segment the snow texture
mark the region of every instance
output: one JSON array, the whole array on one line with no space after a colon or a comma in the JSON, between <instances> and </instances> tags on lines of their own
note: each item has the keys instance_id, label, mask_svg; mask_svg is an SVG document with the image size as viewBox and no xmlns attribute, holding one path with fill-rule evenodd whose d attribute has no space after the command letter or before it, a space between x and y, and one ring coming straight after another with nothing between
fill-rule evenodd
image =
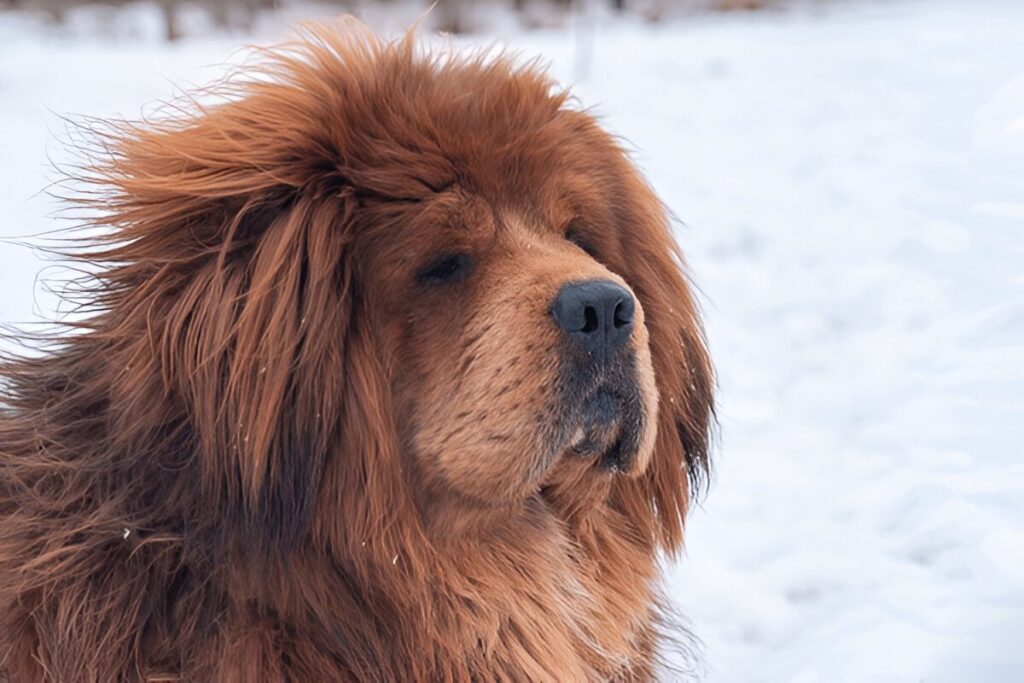
<instances>
[{"instance_id":1,"label":"snow texture","mask_svg":"<svg viewBox=\"0 0 1024 683\"><path fill-rule=\"evenodd\" d=\"M1024 681L1024 129L1024 2L966 1L807 5L786 11L704 17L655 25L603 15L577 16L567 28L525 32L514 27L457 43L500 42L550 61L552 72L629 144L657 190L680 220L677 232L699 286L721 388L717 472L709 495L689 521L686 558L668 571L668 591L703 643L708 681ZM206 31L175 45L161 43L154 9L76 15L72 28L53 28L24 15L0 13L0 237L15 238L55 229L54 202L44 195L48 157L65 161L63 114L137 116L142 105L217 76L220 63L249 38ZM53 318L57 303L41 284L61 271L14 241L0 242L0 321L10 323ZM260 42L280 36L286 17L258 28Z\"/></svg>"}]
</instances>

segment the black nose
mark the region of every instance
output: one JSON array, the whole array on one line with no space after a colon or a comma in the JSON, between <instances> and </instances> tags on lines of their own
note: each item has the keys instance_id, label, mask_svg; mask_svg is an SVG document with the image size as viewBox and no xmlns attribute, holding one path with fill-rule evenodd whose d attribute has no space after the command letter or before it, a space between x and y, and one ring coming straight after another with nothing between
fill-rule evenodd
<instances>
[{"instance_id":1,"label":"black nose","mask_svg":"<svg viewBox=\"0 0 1024 683\"><path fill-rule=\"evenodd\" d=\"M569 334L585 352L606 361L625 344L631 335L635 310L635 300L628 290L612 281L604 280L593 280L567 284L558 292L551 309L551 313L560 328Z\"/></svg>"}]
</instances>

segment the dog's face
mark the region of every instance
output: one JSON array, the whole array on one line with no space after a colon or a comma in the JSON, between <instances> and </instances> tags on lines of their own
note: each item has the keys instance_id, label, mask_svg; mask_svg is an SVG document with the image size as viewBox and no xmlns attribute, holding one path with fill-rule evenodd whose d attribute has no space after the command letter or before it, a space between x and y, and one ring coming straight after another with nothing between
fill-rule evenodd
<instances>
[{"instance_id":1,"label":"dog's face","mask_svg":"<svg viewBox=\"0 0 1024 683\"><path fill-rule=\"evenodd\" d=\"M367 255L366 287L378 296L394 339L395 384L402 436L430 486L450 490L480 505L506 505L539 490L552 466L562 457L588 461L596 476L642 472L653 449L658 400L643 306L626 279L607 264L622 258L616 236L589 228L601 219L568 200L537 207L538 198L553 197L565 186L556 175L540 174L546 184L517 205L500 206L460 187L452 187L410 213L395 229L385 250L375 246Z\"/></svg>"},{"instance_id":2,"label":"dog's face","mask_svg":"<svg viewBox=\"0 0 1024 683\"><path fill-rule=\"evenodd\" d=\"M105 281L105 302L124 329L117 338L136 369L149 357L149 382L124 387L124 424L148 425L171 406L183 412L186 426L174 434L198 451L199 480L219 519L245 521L251 535L294 539L308 532L361 556L366 539L394 537L380 544L380 558L390 559L436 502L506 510L541 493L556 507L580 509L580 496L607 501L647 540L678 547L689 488L705 472L713 380L699 322L664 210L617 142L541 73L501 59L424 59L409 41L386 45L365 34L319 29L273 58L262 77L228 90L228 102L162 127L114 129L115 154L96 180L111 192L103 224L120 226ZM151 428L167 431L168 417Z\"/></svg>"}]
</instances>

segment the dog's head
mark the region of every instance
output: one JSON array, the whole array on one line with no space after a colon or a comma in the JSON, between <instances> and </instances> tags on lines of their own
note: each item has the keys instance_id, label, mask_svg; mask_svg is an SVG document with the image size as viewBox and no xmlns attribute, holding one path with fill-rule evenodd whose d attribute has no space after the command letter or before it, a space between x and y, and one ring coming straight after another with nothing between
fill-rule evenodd
<instances>
[{"instance_id":1,"label":"dog's head","mask_svg":"<svg viewBox=\"0 0 1024 683\"><path fill-rule=\"evenodd\" d=\"M115 129L114 157L100 166L98 180L115 191L102 199L115 244L101 258L114 264L104 277L105 304L137 363L149 364L161 387L127 386L121 402L126 418L168 400L186 413L203 491L254 529L275 537L312 533L335 543L393 546L408 541L408 519L429 520L442 509L509 510L544 492L565 498L568 479L616 507L653 543L676 548L691 486L705 474L713 382L701 329L664 210L617 143L534 67L518 67L502 56L442 57L419 54L410 39L385 45L354 26L311 28L299 42L272 52L254 77L222 87L226 100L172 120Z\"/></svg>"}]
</instances>

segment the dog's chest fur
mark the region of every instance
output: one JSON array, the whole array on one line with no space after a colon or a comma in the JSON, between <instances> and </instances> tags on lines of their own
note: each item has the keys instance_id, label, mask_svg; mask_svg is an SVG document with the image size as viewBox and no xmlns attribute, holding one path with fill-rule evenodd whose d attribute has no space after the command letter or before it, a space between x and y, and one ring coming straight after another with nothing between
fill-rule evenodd
<instances>
[{"instance_id":1,"label":"dog's chest fur","mask_svg":"<svg viewBox=\"0 0 1024 683\"><path fill-rule=\"evenodd\" d=\"M393 595L379 602L367 594L333 595L333 604L317 604L318 587L295 584L296 577L330 587L332 569L308 553L301 556L292 574L258 575L233 565L206 577L177 578L174 585L160 585L158 577L140 572L125 550L148 553L123 538L123 546L115 546L108 563L51 593L22 596L27 601L8 615L19 614L15 638L0 641L12 649L5 662L11 681L116 680L200 680L237 681L322 680L332 670L331 680L649 680L654 634L650 560L624 539L611 516L576 528L548 510L508 521L481 539L451 542L426 575L427 584L405 596ZM105 595L123 615L133 614L136 622L111 624L111 641L103 657L91 660L102 667L81 678L75 653L97 635L60 632L61 614L91 609L89 602L105 586L118 591L118 596ZM179 604L166 604L157 614L127 611L132 589L164 593ZM405 559L398 555L384 571L403 572Z\"/></svg>"}]
</instances>

